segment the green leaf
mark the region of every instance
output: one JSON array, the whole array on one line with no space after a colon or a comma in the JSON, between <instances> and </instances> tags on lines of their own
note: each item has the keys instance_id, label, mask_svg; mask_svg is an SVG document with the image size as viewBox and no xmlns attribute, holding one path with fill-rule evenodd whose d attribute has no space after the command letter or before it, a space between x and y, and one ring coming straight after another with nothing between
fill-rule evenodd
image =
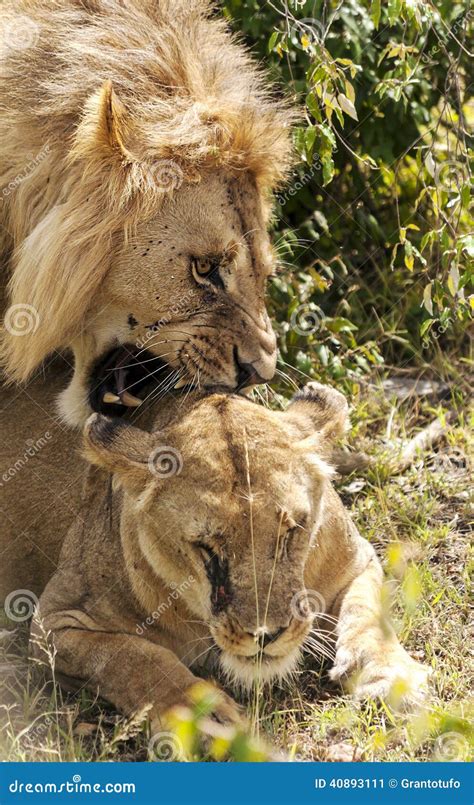
<instances>
[{"instance_id":1,"label":"green leaf","mask_svg":"<svg viewBox=\"0 0 474 805\"><path fill-rule=\"evenodd\" d=\"M381 11L381 0L372 0L371 9L371 18L373 22L376 29L378 29L380 21Z\"/></svg>"},{"instance_id":2,"label":"green leaf","mask_svg":"<svg viewBox=\"0 0 474 805\"><path fill-rule=\"evenodd\" d=\"M274 31L271 36L268 43L268 52L271 53L276 45L280 35L280 31Z\"/></svg>"}]
</instances>

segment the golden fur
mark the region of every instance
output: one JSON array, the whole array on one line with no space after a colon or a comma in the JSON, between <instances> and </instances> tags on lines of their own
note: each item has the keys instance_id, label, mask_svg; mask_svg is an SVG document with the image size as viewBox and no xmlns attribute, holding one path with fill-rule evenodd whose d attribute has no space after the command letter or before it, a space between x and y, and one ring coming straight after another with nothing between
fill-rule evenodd
<instances>
[{"instance_id":1,"label":"golden fur","mask_svg":"<svg viewBox=\"0 0 474 805\"><path fill-rule=\"evenodd\" d=\"M56 650L56 673L70 685L91 687L128 714L148 705L156 726L169 706L184 702L197 676L218 662L232 685L249 687L259 679L267 682L287 676L295 668L304 649L317 647L333 659L331 678L348 681L356 695L388 697L396 689L404 702L416 700L424 688L427 673L401 647L381 605L382 571L372 546L360 536L333 488L327 459L334 441L345 429L347 407L342 394L313 383L300 392L285 413L269 411L242 397L218 393L190 395L178 413L172 398L155 412L147 431L93 414L86 428L86 455L102 469L93 471L81 518L68 534L58 570L43 594L33 632L37 653L49 633ZM218 698L219 717L234 718L231 699Z\"/></svg>"},{"instance_id":2,"label":"golden fur","mask_svg":"<svg viewBox=\"0 0 474 805\"><path fill-rule=\"evenodd\" d=\"M72 423L82 423L89 412L87 376L93 362L104 351L118 343L143 339L152 323L163 318L187 320L198 310L215 339L215 326L205 315L217 311L228 347L208 346L214 366L197 357L202 380L234 385L232 349L246 338L253 347L242 346L241 362L254 364L261 377L272 376L275 348L263 301L263 289L271 258L266 231L269 191L284 177L290 158L289 127L293 116L284 102L276 101L243 47L231 36L210 0L7 0L1 5L4 49L0 76L3 107L0 123L0 175L3 251L10 255L10 304L34 307L36 325L19 337L6 328L2 336L0 356L9 377L23 382L51 351L64 347L74 348L76 373L72 389L62 402L63 415ZM202 261L214 256L232 263L222 296L193 296L187 282L190 256ZM196 332L172 333L183 345L193 344ZM245 327L239 322L242 300L247 314ZM139 326L131 333L126 319L137 320ZM181 315L169 310L184 299ZM185 371L179 360L171 356L170 363ZM207 354L207 343L197 346ZM24 38L20 48L14 37ZM138 259L145 251L147 262Z\"/></svg>"}]
</instances>

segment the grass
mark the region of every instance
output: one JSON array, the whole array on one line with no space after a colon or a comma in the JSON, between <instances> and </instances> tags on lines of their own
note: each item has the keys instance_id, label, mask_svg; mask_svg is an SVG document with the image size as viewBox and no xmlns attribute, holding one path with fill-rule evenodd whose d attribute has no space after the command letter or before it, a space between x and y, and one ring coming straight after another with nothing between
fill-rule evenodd
<instances>
[{"instance_id":1,"label":"grass","mask_svg":"<svg viewBox=\"0 0 474 805\"><path fill-rule=\"evenodd\" d=\"M6 621L0 631L0 759L8 761L97 760L202 759L266 760L283 753L285 759L309 761L336 760L376 760L380 761L470 759L473 739L472 719L473 643L469 627L469 573L473 563L468 539L474 516L470 497L473 423L464 394L458 389L441 403L429 397L414 397L400 404L375 387L359 389L355 397L351 441L357 448L381 456L374 467L361 475L340 480L338 489L364 536L373 543L384 564L393 601L392 612L398 635L412 655L433 669L431 698L418 713L396 714L384 703L355 703L327 678L327 666L310 659L291 684L259 692L246 704L252 735L226 729L208 734L205 689L197 692L196 707L176 713L170 732L151 742L143 712L132 720L124 720L108 706L84 693L78 698L51 689L37 669L29 668L26 659L27 628ZM423 455L401 476L387 477L384 462L386 449L454 406L458 418L445 439Z\"/></svg>"}]
</instances>

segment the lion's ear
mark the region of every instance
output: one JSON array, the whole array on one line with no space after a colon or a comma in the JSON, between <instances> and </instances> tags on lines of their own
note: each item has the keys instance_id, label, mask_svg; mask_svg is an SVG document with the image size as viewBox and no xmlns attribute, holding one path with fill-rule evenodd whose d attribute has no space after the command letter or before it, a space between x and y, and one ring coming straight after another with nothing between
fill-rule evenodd
<instances>
[{"instance_id":1,"label":"lion's ear","mask_svg":"<svg viewBox=\"0 0 474 805\"><path fill-rule=\"evenodd\" d=\"M116 94L111 81L107 80L97 92L90 96L86 103L83 116L77 130L74 144L71 153L71 158L80 158L86 156L102 154L102 156L119 158L121 162L130 163L135 160L125 143L130 139L131 132L126 109Z\"/></svg>"},{"instance_id":2,"label":"lion's ear","mask_svg":"<svg viewBox=\"0 0 474 805\"><path fill-rule=\"evenodd\" d=\"M142 491L153 477L150 463L153 459L156 440L152 434L130 425L117 418L111 418L95 413L88 418L84 431L84 453L87 459L95 465L101 467L118 476L124 485Z\"/></svg>"},{"instance_id":3,"label":"lion's ear","mask_svg":"<svg viewBox=\"0 0 474 805\"><path fill-rule=\"evenodd\" d=\"M320 442L334 442L345 434L349 426L348 407L347 401L342 394L331 387L314 382L310 382L300 391L294 397L286 413L296 422L300 424L305 436L317 436Z\"/></svg>"}]
</instances>

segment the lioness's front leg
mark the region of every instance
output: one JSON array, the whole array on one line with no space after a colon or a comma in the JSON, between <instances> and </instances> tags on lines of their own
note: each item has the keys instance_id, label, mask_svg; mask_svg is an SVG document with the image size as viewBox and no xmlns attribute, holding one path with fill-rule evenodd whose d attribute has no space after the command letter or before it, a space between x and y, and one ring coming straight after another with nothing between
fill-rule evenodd
<instances>
[{"instance_id":1,"label":"lioness's front leg","mask_svg":"<svg viewBox=\"0 0 474 805\"><path fill-rule=\"evenodd\" d=\"M336 653L335 663L330 673L332 679L345 680L358 698L389 698L395 703L407 706L420 700L426 691L429 670L412 659L401 645L383 610L382 603L383 571L375 555L364 571L353 580L338 597L333 613L338 615Z\"/></svg>"},{"instance_id":2,"label":"lioness's front leg","mask_svg":"<svg viewBox=\"0 0 474 805\"><path fill-rule=\"evenodd\" d=\"M93 690L128 716L151 704L149 715L152 731L163 728L163 715L174 705L187 703L190 689L199 680L178 658L172 651L145 639L125 633L113 633L76 628L62 628L54 632L47 637L53 643L55 652L55 674L63 684ZM230 698L216 688L216 703L213 715L220 721L237 721L239 717L238 707ZM41 657L43 640L36 637L34 651L37 657ZM37 636L40 630L36 628L34 632Z\"/></svg>"}]
</instances>

